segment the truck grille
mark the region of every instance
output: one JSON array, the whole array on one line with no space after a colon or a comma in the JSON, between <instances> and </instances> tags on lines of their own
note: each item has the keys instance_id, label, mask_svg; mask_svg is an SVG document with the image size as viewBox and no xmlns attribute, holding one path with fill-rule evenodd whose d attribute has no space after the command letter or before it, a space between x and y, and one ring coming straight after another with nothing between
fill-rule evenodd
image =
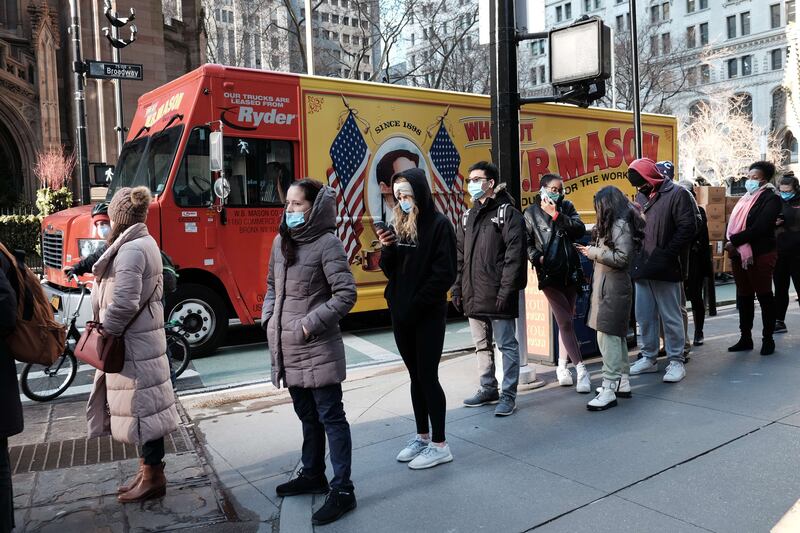
<instances>
[{"instance_id":1,"label":"truck grille","mask_svg":"<svg viewBox=\"0 0 800 533\"><path fill-rule=\"evenodd\" d=\"M63 232L59 230L52 232L44 231L42 238L42 254L43 262L46 266L57 269L62 269L63 245Z\"/></svg>"}]
</instances>

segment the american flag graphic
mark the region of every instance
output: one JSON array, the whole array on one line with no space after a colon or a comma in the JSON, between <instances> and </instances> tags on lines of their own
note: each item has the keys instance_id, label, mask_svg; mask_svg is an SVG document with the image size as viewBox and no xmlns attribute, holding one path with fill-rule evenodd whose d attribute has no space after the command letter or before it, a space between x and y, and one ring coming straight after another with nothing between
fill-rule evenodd
<instances>
[{"instance_id":1,"label":"american flag graphic","mask_svg":"<svg viewBox=\"0 0 800 533\"><path fill-rule=\"evenodd\" d=\"M332 168L328 169L327 175L330 186L335 189L337 196L337 235L343 243L350 262L353 262L361 247L359 238L363 230L362 218L365 213L365 207L363 195L366 179L367 165L370 155L369 148L362 135L351 111L331 145L330 152Z\"/></svg>"},{"instance_id":2,"label":"american flag graphic","mask_svg":"<svg viewBox=\"0 0 800 533\"><path fill-rule=\"evenodd\" d=\"M433 184L434 199L437 210L444 214L455 226L460 223L461 216L467 207L464 200L463 183L463 178L459 173L460 155L447 130L442 120L429 151L429 157L432 164Z\"/></svg>"}]
</instances>

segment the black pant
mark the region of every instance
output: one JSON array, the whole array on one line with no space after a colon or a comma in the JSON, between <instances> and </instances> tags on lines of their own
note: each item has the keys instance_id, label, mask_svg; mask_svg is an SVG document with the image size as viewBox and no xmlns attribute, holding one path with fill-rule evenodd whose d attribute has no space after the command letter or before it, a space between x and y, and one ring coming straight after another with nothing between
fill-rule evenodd
<instances>
[{"instance_id":1,"label":"black pant","mask_svg":"<svg viewBox=\"0 0 800 533\"><path fill-rule=\"evenodd\" d=\"M163 460L165 455L164 439L163 437L144 443L141 449L140 457L144 460L144 464L151 466L159 466Z\"/></svg>"},{"instance_id":2,"label":"black pant","mask_svg":"<svg viewBox=\"0 0 800 533\"><path fill-rule=\"evenodd\" d=\"M698 333L703 334L705 313L706 311L702 291L705 278L698 280L692 280L684 284L686 298L691 304L694 325L695 337Z\"/></svg>"},{"instance_id":3,"label":"black pant","mask_svg":"<svg viewBox=\"0 0 800 533\"><path fill-rule=\"evenodd\" d=\"M776 310L777 319L784 322L789 303L789 295L790 281L792 281L796 292L800 293L800 256L783 256L779 255L775 266L774 275Z\"/></svg>"},{"instance_id":4,"label":"black pant","mask_svg":"<svg viewBox=\"0 0 800 533\"><path fill-rule=\"evenodd\" d=\"M325 474L325 439L327 435L334 475L330 485L334 488L350 491L354 488L351 480L352 444L350 429L343 406L341 383L318 388L288 387L292 398L295 412L302 423L303 433L302 455L303 473L308 477L317 477Z\"/></svg>"},{"instance_id":5,"label":"black pant","mask_svg":"<svg viewBox=\"0 0 800 533\"><path fill-rule=\"evenodd\" d=\"M0 437L0 533L8 533L15 527L14 520L13 497L12 478L11 474L10 461L7 437Z\"/></svg>"},{"instance_id":6,"label":"black pant","mask_svg":"<svg viewBox=\"0 0 800 533\"><path fill-rule=\"evenodd\" d=\"M393 327L396 343L410 376L410 389L417 430L418 434L427 434L429 430L429 419L432 430L432 441L438 443L445 442L446 397L438 379L438 368L442 353L445 333L447 308L445 304L423 313L408 322L393 317Z\"/></svg>"}]
</instances>

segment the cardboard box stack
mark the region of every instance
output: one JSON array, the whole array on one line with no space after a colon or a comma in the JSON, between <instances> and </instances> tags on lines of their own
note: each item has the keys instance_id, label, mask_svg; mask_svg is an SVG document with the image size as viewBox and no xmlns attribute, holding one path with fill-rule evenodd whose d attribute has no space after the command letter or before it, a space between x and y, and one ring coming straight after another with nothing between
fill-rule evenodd
<instances>
[{"instance_id":1,"label":"cardboard box stack","mask_svg":"<svg viewBox=\"0 0 800 533\"><path fill-rule=\"evenodd\" d=\"M695 188L697 202L705 211L708 218L708 229L713 261L714 271L718 273L725 272L725 258L724 247L725 233L727 225L727 210L726 187L717 187L701 186Z\"/></svg>"}]
</instances>

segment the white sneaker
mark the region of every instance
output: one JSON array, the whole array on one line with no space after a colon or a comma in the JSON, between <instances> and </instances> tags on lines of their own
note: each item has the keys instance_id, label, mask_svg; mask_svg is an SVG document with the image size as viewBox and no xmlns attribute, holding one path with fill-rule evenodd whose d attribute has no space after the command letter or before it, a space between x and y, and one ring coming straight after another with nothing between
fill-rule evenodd
<instances>
[{"instance_id":1,"label":"white sneaker","mask_svg":"<svg viewBox=\"0 0 800 533\"><path fill-rule=\"evenodd\" d=\"M584 363L579 363L576 368L577 374L577 382L576 391L579 393L586 394L591 391L591 383L588 370L586 368Z\"/></svg>"},{"instance_id":2,"label":"white sneaker","mask_svg":"<svg viewBox=\"0 0 800 533\"><path fill-rule=\"evenodd\" d=\"M676 383L681 381L686 375L685 368L683 363L678 361L671 361L668 366L664 375L663 381L669 383Z\"/></svg>"},{"instance_id":3,"label":"white sneaker","mask_svg":"<svg viewBox=\"0 0 800 533\"><path fill-rule=\"evenodd\" d=\"M406 447L402 450L401 450L396 459L400 462L410 462L420 454L423 450L427 448L430 442L422 439L417 435L414 439L410 440Z\"/></svg>"},{"instance_id":4,"label":"white sneaker","mask_svg":"<svg viewBox=\"0 0 800 533\"><path fill-rule=\"evenodd\" d=\"M615 395L620 398L630 398L632 395L629 374L622 374L618 387L616 391ZM603 387L599 385L594 391L599 394Z\"/></svg>"},{"instance_id":5,"label":"white sneaker","mask_svg":"<svg viewBox=\"0 0 800 533\"><path fill-rule=\"evenodd\" d=\"M431 442L426 448L419 453L409 464L409 468L417 470L431 468L440 464L451 462L453 458L448 444L442 447L437 446Z\"/></svg>"},{"instance_id":6,"label":"white sneaker","mask_svg":"<svg viewBox=\"0 0 800 533\"><path fill-rule=\"evenodd\" d=\"M637 375L645 373L654 373L658 372L658 365L657 361L653 360L652 361L646 357L642 357L633 364L630 368L630 375Z\"/></svg>"},{"instance_id":7,"label":"white sneaker","mask_svg":"<svg viewBox=\"0 0 800 533\"><path fill-rule=\"evenodd\" d=\"M573 386L573 379L571 373L568 368L564 367L556 367L556 376L560 386Z\"/></svg>"},{"instance_id":8,"label":"white sneaker","mask_svg":"<svg viewBox=\"0 0 800 533\"><path fill-rule=\"evenodd\" d=\"M608 409L617 405L615 390L619 382L604 379L597 396L587 404L587 409L591 411L600 411Z\"/></svg>"}]
</instances>

